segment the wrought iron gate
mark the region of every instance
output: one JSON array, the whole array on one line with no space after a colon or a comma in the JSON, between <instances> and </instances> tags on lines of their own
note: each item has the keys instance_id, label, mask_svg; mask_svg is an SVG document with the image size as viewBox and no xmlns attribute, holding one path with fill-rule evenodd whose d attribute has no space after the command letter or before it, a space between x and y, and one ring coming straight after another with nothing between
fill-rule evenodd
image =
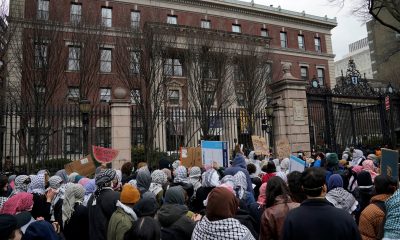
<instances>
[{"instance_id":1,"label":"wrought iron gate","mask_svg":"<svg viewBox=\"0 0 400 240\"><path fill-rule=\"evenodd\" d=\"M388 145L395 148L400 130L400 102L398 96L392 90L378 91L374 90L355 68L355 64L350 60L346 76L342 76L340 80L333 90L319 85L317 80L313 80L312 84L307 90L307 96L311 147L316 151L325 151L341 152L347 147L353 146L366 149L381 146Z\"/></svg>"}]
</instances>

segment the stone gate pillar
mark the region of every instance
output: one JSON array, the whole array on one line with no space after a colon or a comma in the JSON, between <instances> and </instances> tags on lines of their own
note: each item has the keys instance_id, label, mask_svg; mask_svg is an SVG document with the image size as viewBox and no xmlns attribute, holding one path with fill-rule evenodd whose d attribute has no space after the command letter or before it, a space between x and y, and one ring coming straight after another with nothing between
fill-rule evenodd
<instances>
[{"instance_id":1,"label":"stone gate pillar","mask_svg":"<svg viewBox=\"0 0 400 240\"><path fill-rule=\"evenodd\" d=\"M113 169L120 169L123 164L131 161L131 106L129 98L127 98L128 94L127 90L122 88L116 88L114 91L114 98L111 102L111 139L112 149L119 149L119 154L117 158L113 163Z\"/></svg>"},{"instance_id":2,"label":"stone gate pillar","mask_svg":"<svg viewBox=\"0 0 400 240\"><path fill-rule=\"evenodd\" d=\"M307 156L310 156L310 143L309 126L307 105L306 92L306 81L295 78L290 72L291 63L283 63L282 67L284 74L281 79L271 84L274 110L273 132L275 145L275 152L280 157L287 157L291 154L295 154L297 157L297 152L304 151Z\"/></svg>"}]
</instances>

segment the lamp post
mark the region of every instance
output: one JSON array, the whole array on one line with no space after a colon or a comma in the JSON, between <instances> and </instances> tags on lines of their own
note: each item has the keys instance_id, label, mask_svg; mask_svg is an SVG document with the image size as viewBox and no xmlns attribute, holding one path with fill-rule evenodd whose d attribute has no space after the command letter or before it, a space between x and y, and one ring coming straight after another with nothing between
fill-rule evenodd
<instances>
[{"instance_id":1,"label":"lamp post","mask_svg":"<svg viewBox=\"0 0 400 240\"><path fill-rule=\"evenodd\" d=\"M90 100L86 99L82 99L79 103L79 107L81 114L82 118L83 132L83 153L85 157L88 153L88 140L89 120L89 113L91 109L91 104Z\"/></svg>"}]
</instances>

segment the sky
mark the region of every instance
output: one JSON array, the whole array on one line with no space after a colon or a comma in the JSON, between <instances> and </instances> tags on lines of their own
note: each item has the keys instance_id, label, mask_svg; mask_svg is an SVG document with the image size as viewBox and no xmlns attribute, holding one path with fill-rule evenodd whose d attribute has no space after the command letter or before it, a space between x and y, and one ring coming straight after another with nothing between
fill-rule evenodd
<instances>
[{"instance_id":1,"label":"sky","mask_svg":"<svg viewBox=\"0 0 400 240\"><path fill-rule=\"evenodd\" d=\"M275 7L281 6L282 9L290 10L300 12L304 11L308 14L324 17L326 15L330 18L338 17L337 18L338 25L332 31L332 35L333 53L336 54L335 61L341 59L344 55L348 53L348 45L351 43L361 39L367 37L366 25L358 18L351 13L352 8L350 4L346 4L343 8L329 4L327 0L255 0L255 3L266 5L272 5ZM348 3L353 2L349 0ZM249 2L251 0L245 0Z\"/></svg>"},{"instance_id":2,"label":"sky","mask_svg":"<svg viewBox=\"0 0 400 240\"><path fill-rule=\"evenodd\" d=\"M330 18L337 17L338 26L332 30L332 35L333 53L336 55L335 60L341 59L344 55L348 53L348 45L367 36L366 25L357 18L351 14L351 8L350 3L341 8L328 3L328 0L254 0L257 4L280 6L284 9L300 12L305 11L306 13L322 17L326 15ZM8 2L10 0L0 0L0 4L4 1ZM349 0L345 2L355 2L350 0ZM246 1L250 2L250 0L242 0Z\"/></svg>"}]
</instances>

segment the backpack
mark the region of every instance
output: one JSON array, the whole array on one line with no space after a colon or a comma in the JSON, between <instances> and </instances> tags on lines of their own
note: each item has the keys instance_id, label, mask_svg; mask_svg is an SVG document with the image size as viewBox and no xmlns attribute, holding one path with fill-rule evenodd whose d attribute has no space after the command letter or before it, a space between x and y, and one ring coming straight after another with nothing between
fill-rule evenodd
<instances>
[{"instance_id":1,"label":"backpack","mask_svg":"<svg viewBox=\"0 0 400 240\"><path fill-rule=\"evenodd\" d=\"M378 233L376 237L378 239L383 239L384 235L384 227L386 220L386 209L385 202L383 201L376 201L372 203L374 204L382 210L384 214L384 217L382 221L379 226Z\"/></svg>"}]
</instances>

